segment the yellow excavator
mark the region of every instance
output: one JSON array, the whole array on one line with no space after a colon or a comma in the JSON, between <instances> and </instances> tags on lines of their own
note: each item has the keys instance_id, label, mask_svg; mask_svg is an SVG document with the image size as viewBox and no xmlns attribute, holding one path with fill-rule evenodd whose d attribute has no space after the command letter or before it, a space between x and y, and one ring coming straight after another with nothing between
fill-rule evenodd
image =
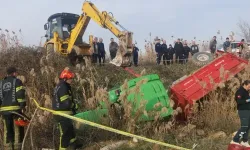
<instances>
[{"instance_id":1,"label":"yellow excavator","mask_svg":"<svg viewBox=\"0 0 250 150\"><path fill-rule=\"evenodd\" d=\"M70 62L74 65L79 61L79 62L83 61L83 57L91 58L92 52L93 37L91 34L89 37L89 44L84 42L83 42L82 38L84 34L91 19L95 21L99 25L104 28L112 32L119 40L119 46L116 57L109 63L111 63L117 66L126 67L131 65L131 61L133 38L133 33L127 30L121 25L116 20L111 13L107 13L106 11L100 12L94 4L88 1L83 2L82 12L84 12L80 15L69 13L59 13L51 15L48 19L48 22L44 26L44 30L46 30L46 41L44 47L47 51L47 58L49 59L52 55L56 53L69 58Z\"/></svg>"}]
</instances>

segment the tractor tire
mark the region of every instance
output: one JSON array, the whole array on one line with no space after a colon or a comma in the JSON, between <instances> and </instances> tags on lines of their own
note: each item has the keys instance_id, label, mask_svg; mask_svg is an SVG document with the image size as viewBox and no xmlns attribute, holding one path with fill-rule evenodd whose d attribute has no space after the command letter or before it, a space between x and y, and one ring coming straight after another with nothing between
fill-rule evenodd
<instances>
[{"instance_id":1,"label":"tractor tire","mask_svg":"<svg viewBox=\"0 0 250 150\"><path fill-rule=\"evenodd\" d=\"M197 52L199 53L195 53L192 57L192 62L198 66L203 66L211 62L214 58L213 54L206 52Z\"/></svg>"}]
</instances>

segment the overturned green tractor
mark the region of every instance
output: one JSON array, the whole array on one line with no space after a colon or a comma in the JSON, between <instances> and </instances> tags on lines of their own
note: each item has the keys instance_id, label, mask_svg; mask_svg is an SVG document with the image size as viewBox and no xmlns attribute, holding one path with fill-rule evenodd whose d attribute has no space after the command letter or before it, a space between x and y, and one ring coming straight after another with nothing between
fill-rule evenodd
<instances>
[{"instance_id":1,"label":"overturned green tractor","mask_svg":"<svg viewBox=\"0 0 250 150\"><path fill-rule=\"evenodd\" d=\"M161 118L167 118L171 116L173 112L167 92L162 83L158 75L152 74L153 75L148 75L133 79L129 81L122 86L117 88L115 88L109 91L109 104L105 103L103 101L99 103L99 107L94 110L79 113L75 115L76 117L97 123L101 123L104 118L108 116L110 109L108 109L108 105L111 105L117 107L121 108L123 111L123 107L126 103L132 106L131 113L132 116L136 114L139 111L141 111L138 121L150 121L154 119L157 114Z\"/></svg>"}]
</instances>

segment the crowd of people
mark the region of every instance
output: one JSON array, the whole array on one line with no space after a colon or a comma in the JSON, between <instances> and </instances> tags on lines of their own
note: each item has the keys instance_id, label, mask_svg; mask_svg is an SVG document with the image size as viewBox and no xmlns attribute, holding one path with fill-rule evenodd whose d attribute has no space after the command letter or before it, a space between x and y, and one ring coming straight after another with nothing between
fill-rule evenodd
<instances>
[{"instance_id":1,"label":"crowd of people","mask_svg":"<svg viewBox=\"0 0 250 150\"><path fill-rule=\"evenodd\" d=\"M167 44L166 40L157 38L154 39L154 49L156 53L157 58L156 59L156 64L160 65L162 63L165 65L170 65L174 63L185 64L187 63L190 57L199 52L203 50L202 49L201 46L194 41L188 42L187 40L177 39L173 44ZM104 39L95 37L93 41L93 48L92 61L95 65L99 61L100 66L105 64L106 56L107 55L103 41L103 40ZM206 47L203 43L203 49L210 52L210 53L215 54L218 49L218 44L216 37L217 38L218 37L214 36L213 37L208 43ZM110 59L113 60L116 56L119 46L117 42L115 42L114 38L111 38L110 41L109 47ZM133 61L134 66L138 66L139 54L139 49L134 43L133 45L133 49L132 53ZM234 41L228 37L227 37L225 42L222 45L222 47L225 52L230 52L227 50L231 47L231 43ZM244 39L242 39L240 43L236 46L240 48L240 54L242 53L242 49L244 49Z\"/></svg>"},{"instance_id":2,"label":"crowd of people","mask_svg":"<svg viewBox=\"0 0 250 150\"><path fill-rule=\"evenodd\" d=\"M162 40L158 38L156 39L155 40L155 51L157 55L157 64L159 65L163 59L163 64L166 65L166 64L168 65L173 64L174 60L174 56L175 54L175 59L177 63L183 64L188 62L189 54L193 55L198 52L199 52L199 48L197 44L193 41L191 46L189 46L187 41L181 41L179 38L174 44L174 48L170 43L167 47L166 40Z\"/></svg>"},{"instance_id":3,"label":"crowd of people","mask_svg":"<svg viewBox=\"0 0 250 150\"><path fill-rule=\"evenodd\" d=\"M101 38L98 39L96 36L93 41L92 51L93 51L92 57L92 61L95 65L99 60L99 65L104 65L105 63L106 53L107 55L103 41L103 39ZM110 55L110 59L113 60L116 56L117 52L119 48L119 46L117 42L115 42L114 38L111 38L110 40L109 49ZM139 49L133 43L133 49L132 53L133 57L133 63L136 67L138 64L138 60L139 54L138 56Z\"/></svg>"}]
</instances>

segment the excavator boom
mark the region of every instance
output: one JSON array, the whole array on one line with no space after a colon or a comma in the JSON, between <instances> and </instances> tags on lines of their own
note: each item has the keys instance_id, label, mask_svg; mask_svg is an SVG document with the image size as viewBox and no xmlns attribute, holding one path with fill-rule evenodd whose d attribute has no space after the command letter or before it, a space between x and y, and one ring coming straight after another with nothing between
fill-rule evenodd
<instances>
[{"instance_id":1,"label":"excavator boom","mask_svg":"<svg viewBox=\"0 0 250 150\"><path fill-rule=\"evenodd\" d=\"M68 50L67 48L68 53L70 53L78 37L80 36L82 37L87 28L88 25L91 18L95 22L102 27L107 29L113 33L119 40L119 48L115 59L111 61L111 63L117 66L122 66L126 67L131 65L131 60L133 33L128 31L122 26L119 23L114 17L109 15L106 11L100 12L94 4L90 2L86 1L83 5L82 9L83 13L79 18L77 23L74 29L72 30L68 45ZM123 31L119 30L116 26L118 26L122 29L125 31Z\"/></svg>"}]
</instances>

